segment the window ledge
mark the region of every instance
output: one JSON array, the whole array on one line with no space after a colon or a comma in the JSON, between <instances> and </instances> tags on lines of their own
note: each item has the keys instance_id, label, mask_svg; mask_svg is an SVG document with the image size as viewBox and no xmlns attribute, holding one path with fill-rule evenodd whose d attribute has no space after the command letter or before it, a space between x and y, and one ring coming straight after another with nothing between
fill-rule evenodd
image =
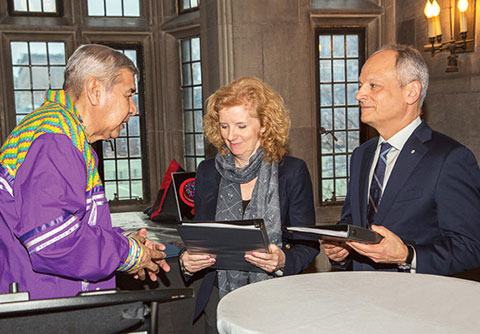
<instances>
[{"instance_id":1,"label":"window ledge","mask_svg":"<svg viewBox=\"0 0 480 334\"><path fill-rule=\"evenodd\" d=\"M348 10L382 10L382 8L367 0L337 0L329 1L325 2L324 0L312 0L310 8L312 9L335 10L339 10L343 11Z\"/></svg>"},{"instance_id":2,"label":"window ledge","mask_svg":"<svg viewBox=\"0 0 480 334\"><path fill-rule=\"evenodd\" d=\"M164 23L161 27L162 31L173 34L179 33L194 28L200 28L200 13L197 9L197 11L190 12L180 15L169 20Z\"/></svg>"},{"instance_id":3,"label":"window ledge","mask_svg":"<svg viewBox=\"0 0 480 334\"><path fill-rule=\"evenodd\" d=\"M147 19L140 17L117 17L113 18L109 17L88 17L84 19L83 25L88 28L88 27L103 28L122 28L127 30L136 29L141 30L145 30L149 25Z\"/></svg>"},{"instance_id":4,"label":"window ledge","mask_svg":"<svg viewBox=\"0 0 480 334\"><path fill-rule=\"evenodd\" d=\"M384 14L384 9L374 4L367 0L344 0L330 1L326 3L320 0L313 0L310 9L310 15L313 17L329 17L329 18L337 16L345 17L348 16L376 16Z\"/></svg>"},{"instance_id":5,"label":"window ledge","mask_svg":"<svg viewBox=\"0 0 480 334\"><path fill-rule=\"evenodd\" d=\"M11 25L13 30L22 30L19 26L23 26L22 28L32 27L36 29L34 30L43 29L40 27L44 27L47 29L51 29L52 25L57 27L62 26L72 26L72 20L62 17L45 17L23 16L7 16L0 21L0 25L5 26ZM3 26L2 29L6 29Z\"/></svg>"}]
</instances>

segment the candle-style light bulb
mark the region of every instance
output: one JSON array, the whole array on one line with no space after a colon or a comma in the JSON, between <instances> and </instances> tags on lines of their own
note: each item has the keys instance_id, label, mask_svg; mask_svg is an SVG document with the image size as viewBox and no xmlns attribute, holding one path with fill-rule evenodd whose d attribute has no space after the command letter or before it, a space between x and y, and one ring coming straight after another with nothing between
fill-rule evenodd
<instances>
[{"instance_id":1,"label":"candle-style light bulb","mask_svg":"<svg viewBox=\"0 0 480 334\"><path fill-rule=\"evenodd\" d=\"M457 8L459 9L460 13L460 32L462 33L467 32L467 24L466 11L468 7L468 0L459 0L457 4Z\"/></svg>"},{"instance_id":2,"label":"candle-style light bulb","mask_svg":"<svg viewBox=\"0 0 480 334\"><path fill-rule=\"evenodd\" d=\"M427 27L428 37L430 38L434 38L435 36L434 20L433 17L434 17L433 12L433 8L431 3L430 0L427 0L424 11L424 13L427 19Z\"/></svg>"},{"instance_id":3,"label":"candle-style light bulb","mask_svg":"<svg viewBox=\"0 0 480 334\"><path fill-rule=\"evenodd\" d=\"M437 36L441 36L442 34L441 26L440 21L439 15L440 13L440 7L437 2L437 0L434 0L432 4L432 10L434 18L435 35Z\"/></svg>"}]
</instances>

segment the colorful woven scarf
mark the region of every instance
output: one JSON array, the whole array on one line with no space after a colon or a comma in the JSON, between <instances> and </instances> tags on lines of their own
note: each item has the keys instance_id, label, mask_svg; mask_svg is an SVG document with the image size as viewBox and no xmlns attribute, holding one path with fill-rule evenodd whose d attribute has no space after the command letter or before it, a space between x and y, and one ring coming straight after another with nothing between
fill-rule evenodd
<instances>
[{"instance_id":1,"label":"colorful woven scarf","mask_svg":"<svg viewBox=\"0 0 480 334\"><path fill-rule=\"evenodd\" d=\"M93 151L88 142L88 137L81 123L78 112L67 93L63 90L57 91L47 90L45 96L45 103L40 107L29 114L18 124L9 136L0 150L0 162L7 170L14 180L16 173L22 164L28 151L34 140L43 134L47 133L64 134L70 138L74 146L78 148L84 158L88 173L87 187L86 191L89 191L98 185L102 185L95 163Z\"/></svg>"}]
</instances>

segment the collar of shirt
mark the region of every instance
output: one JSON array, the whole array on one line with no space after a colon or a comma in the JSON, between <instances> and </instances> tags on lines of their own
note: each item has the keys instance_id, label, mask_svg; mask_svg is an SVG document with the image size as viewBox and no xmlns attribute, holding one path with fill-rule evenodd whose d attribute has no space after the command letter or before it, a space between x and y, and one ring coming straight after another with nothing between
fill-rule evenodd
<instances>
[{"instance_id":1,"label":"collar of shirt","mask_svg":"<svg viewBox=\"0 0 480 334\"><path fill-rule=\"evenodd\" d=\"M387 141L392 147L392 148L387 155L387 160L384 179L382 190L382 192L385 188L398 156L403 147L416 128L422 123L420 116L419 116L404 128L398 132ZM379 155L380 151L380 147L383 142L386 142L384 138L380 136L377 145L372 165L370 170L368 188L368 194L370 190L370 186L374 171ZM367 203L368 201L368 195L367 197Z\"/></svg>"},{"instance_id":2,"label":"collar of shirt","mask_svg":"<svg viewBox=\"0 0 480 334\"><path fill-rule=\"evenodd\" d=\"M406 142L414 131L421 123L422 122L420 116L419 116L404 128L398 132L388 140L388 142L392 147L394 149L397 151L401 151ZM382 137L380 135L379 140L377 146L377 150L379 150L379 146L384 142L387 141Z\"/></svg>"}]
</instances>

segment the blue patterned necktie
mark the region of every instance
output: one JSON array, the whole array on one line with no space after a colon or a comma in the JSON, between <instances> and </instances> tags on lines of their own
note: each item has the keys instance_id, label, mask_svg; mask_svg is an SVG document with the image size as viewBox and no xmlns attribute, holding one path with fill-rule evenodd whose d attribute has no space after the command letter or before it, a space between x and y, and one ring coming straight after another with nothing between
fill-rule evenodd
<instances>
[{"instance_id":1,"label":"blue patterned necktie","mask_svg":"<svg viewBox=\"0 0 480 334\"><path fill-rule=\"evenodd\" d=\"M367 217L369 226L373 224L376 212L382 196L382 190L386 167L387 157L388 152L393 148L389 143L385 142L381 144L379 157L375 168L370 187L368 213Z\"/></svg>"}]
</instances>

